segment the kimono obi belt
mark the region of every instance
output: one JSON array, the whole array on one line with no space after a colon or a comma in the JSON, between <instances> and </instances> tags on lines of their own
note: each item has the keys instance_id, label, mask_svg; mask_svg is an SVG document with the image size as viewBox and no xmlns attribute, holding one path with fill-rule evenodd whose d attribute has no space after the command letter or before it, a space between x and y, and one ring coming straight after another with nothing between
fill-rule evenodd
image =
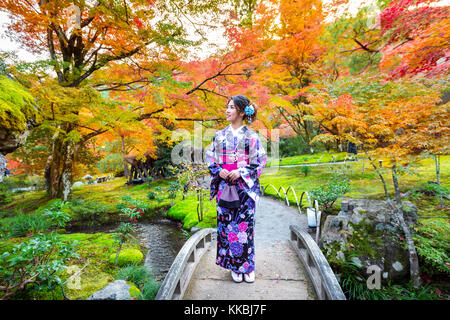
<instances>
[{"instance_id":1,"label":"kimono obi belt","mask_svg":"<svg viewBox=\"0 0 450 320\"><path fill-rule=\"evenodd\" d=\"M230 209L235 209L240 207L240 199L236 187L237 182L232 182L227 179L223 190L222 190L218 204L219 206ZM237 168L237 162L233 163L221 164L221 167L229 171L236 170Z\"/></svg>"}]
</instances>

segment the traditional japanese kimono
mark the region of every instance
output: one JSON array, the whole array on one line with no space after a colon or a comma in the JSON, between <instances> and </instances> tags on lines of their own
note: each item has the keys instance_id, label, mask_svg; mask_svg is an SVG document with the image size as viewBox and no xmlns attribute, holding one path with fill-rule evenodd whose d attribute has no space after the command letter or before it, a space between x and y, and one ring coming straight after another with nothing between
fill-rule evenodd
<instances>
[{"instance_id":1,"label":"traditional japanese kimono","mask_svg":"<svg viewBox=\"0 0 450 320\"><path fill-rule=\"evenodd\" d=\"M212 177L210 189L210 201L216 196L217 212L217 247L216 264L222 267L238 273L249 273L255 269L254 235L255 209L261 195L259 179L267 160L267 155L256 132L243 125L234 135L231 125L216 133L210 146L205 155L205 159ZM234 186L237 192L239 202L237 208L231 209L219 205L223 190L228 190L230 186ZM241 177L232 182L221 178L218 173L223 169L230 171L238 169ZM226 184L230 185L226 189Z\"/></svg>"}]
</instances>

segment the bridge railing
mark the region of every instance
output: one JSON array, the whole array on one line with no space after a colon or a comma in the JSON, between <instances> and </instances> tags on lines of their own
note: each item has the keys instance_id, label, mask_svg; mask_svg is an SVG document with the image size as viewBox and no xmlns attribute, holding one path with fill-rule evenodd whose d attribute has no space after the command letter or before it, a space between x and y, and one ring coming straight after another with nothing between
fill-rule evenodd
<instances>
[{"instance_id":1,"label":"bridge railing","mask_svg":"<svg viewBox=\"0 0 450 320\"><path fill-rule=\"evenodd\" d=\"M298 226L290 225L291 237L290 241L293 248L303 263L309 277L312 282L316 295L319 300L347 300L337 280L335 275L319 247L309 234Z\"/></svg>"},{"instance_id":2,"label":"bridge railing","mask_svg":"<svg viewBox=\"0 0 450 320\"><path fill-rule=\"evenodd\" d=\"M213 235L217 230L213 228L206 228L198 231L191 236L186 242L177 255L162 284L154 300L180 300L184 295L186 289L189 283L193 273L200 259L212 243Z\"/></svg>"},{"instance_id":3,"label":"bridge railing","mask_svg":"<svg viewBox=\"0 0 450 320\"><path fill-rule=\"evenodd\" d=\"M270 184L268 184L264 186L260 184L260 191L263 196L266 192L267 188L271 187L276 193L279 198L283 198L283 197L280 192L280 190L282 190L284 195L284 202L285 200L287 206L290 206L290 203L288 199L288 194L291 190L294 195L299 213L302 214L302 207L303 197L306 195L309 206L310 207L312 207L312 205L309 194L307 191L303 191L300 198L300 201L299 201L295 190L293 186L288 186L287 190L282 186L281 186L277 189L274 185Z\"/></svg>"}]
</instances>

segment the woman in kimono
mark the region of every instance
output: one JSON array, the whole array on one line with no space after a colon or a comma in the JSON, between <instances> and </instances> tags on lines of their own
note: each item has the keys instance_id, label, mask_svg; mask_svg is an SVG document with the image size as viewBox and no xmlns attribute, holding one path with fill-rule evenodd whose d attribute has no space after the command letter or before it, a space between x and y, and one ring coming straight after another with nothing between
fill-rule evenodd
<instances>
[{"instance_id":1,"label":"woman in kimono","mask_svg":"<svg viewBox=\"0 0 450 320\"><path fill-rule=\"evenodd\" d=\"M230 123L225 129L217 131L210 147L204 156L212 178L210 189L210 201L216 196L217 210L217 247L216 264L224 268L231 270L232 278L235 282L253 282L255 278L255 253L254 242L255 210L261 193L259 179L267 160L267 155L256 132L243 125L244 121L250 124L256 117L256 109L245 96L240 95L230 98L227 104L226 118Z\"/></svg>"}]
</instances>

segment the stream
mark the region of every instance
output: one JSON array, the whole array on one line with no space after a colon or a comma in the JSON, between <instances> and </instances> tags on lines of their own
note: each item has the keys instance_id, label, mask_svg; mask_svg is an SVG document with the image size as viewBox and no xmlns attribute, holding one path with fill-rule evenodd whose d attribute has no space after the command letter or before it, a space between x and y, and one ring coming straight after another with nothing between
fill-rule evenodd
<instances>
[{"instance_id":1,"label":"stream","mask_svg":"<svg viewBox=\"0 0 450 320\"><path fill-rule=\"evenodd\" d=\"M137 233L136 237L141 245L147 250L144 261L144 265L150 269L152 273L158 281L163 281L179 251L187 240L183 233L181 223L177 221L170 220L161 216L153 220L137 222L136 225ZM112 233L118 225L106 225L87 228L72 228L69 233L77 232L86 233L96 233L100 232L107 233Z\"/></svg>"},{"instance_id":2,"label":"stream","mask_svg":"<svg viewBox=\"0 0 450 320\"><path fill-rule=\"evenodd\" d=\"M146 223L144 222L137 223L138 228L138 238L143 246L147 249L147 253L145 257L144 265L150 268L153 274L157 280L163 280L168 272L175 258L187 239L184 235L181 227L178 222L163 218L161 218L155 221Z\"/></svg>"}]
</instances>

